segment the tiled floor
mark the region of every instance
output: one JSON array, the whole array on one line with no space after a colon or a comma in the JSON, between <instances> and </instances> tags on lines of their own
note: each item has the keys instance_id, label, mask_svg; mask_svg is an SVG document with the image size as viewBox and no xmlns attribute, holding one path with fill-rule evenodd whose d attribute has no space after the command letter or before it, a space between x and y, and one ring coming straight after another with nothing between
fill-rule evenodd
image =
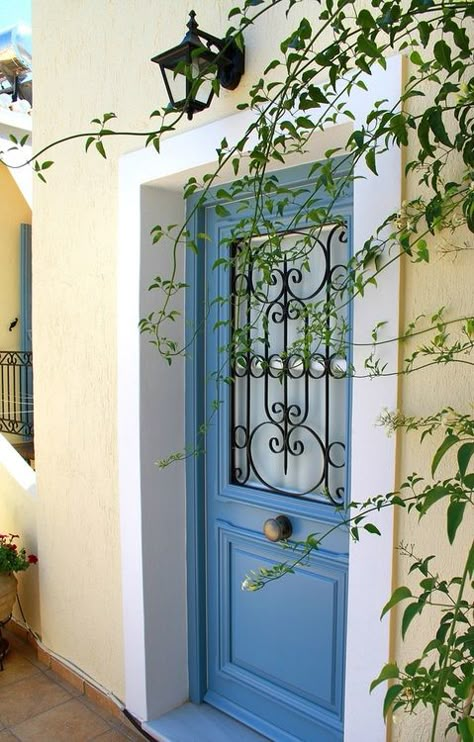
<instances>
[{"instance_id":1,"label":"tiled floor","mask_svg":"<svg viewBox=\"0 0 474 742\"><path fill-rule=\"evenodd\" d=\"M98 706L51 670L37 660L35 650L20 638L5 631L4 635L10 642L10 650L4 661L4 671L0 673L0 742L87 742L92 739L101 742L143 742L144 737L130 725L124 717L123 721Z\"/></svg>"}]
</instances>

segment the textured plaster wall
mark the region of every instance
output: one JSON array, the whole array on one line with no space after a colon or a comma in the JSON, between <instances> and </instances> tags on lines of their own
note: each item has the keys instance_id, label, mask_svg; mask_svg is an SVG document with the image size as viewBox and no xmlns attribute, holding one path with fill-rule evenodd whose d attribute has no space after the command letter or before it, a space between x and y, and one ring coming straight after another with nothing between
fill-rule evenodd
<instances>
[{"instance_id":1,"label":"textured plaster wall","mask_svg":"<svg viewBox=\"0 0 474 742\"><path fill-rule=\"evenodd\" d=\"M446 320L473 315L472 273L474 268L473 236L466 230L451 237L448 230L429 239L430 264L412 263L406 260L402 264L402 328L419 315L425 314L427 319L420 327L429 325L429 318L444 305ZM461 357L459 363L432 367L402 378L400 382L400 407L405 414L427 416L449 406L459 411L473 415L473 367L464 362L473 359ZM419 523L416 515L409 516L403 511L398 513L396 543L406 543L417 556L437 555L430 565L433 572L447 579L462 573L474 530L473 510L466 511L466 517L453 546L449 544L446 534L446 509L444 505L437 505L431 509L428 516ZM433 609L413 622L403 643L400 637L402 608L394 615L393 632L393 655L402 666L419 655L436 630L440 618ZM441 435L428 438L420 447L418 434L399 435L399 482L414 471L430 479L431 459L442 439ZM429 740L430 714L420 712L411 717L397 712L392 728L394 741ZM408 584L415 593L418 582L407 575L410 564L408 559L395 557L394 584ZM454 475L455 457L450 456L436 474L440 479ZM412 199L420 195L420 190L412 176L406 183L404 198ZM423 99L417 98L410 101L415 112L422 112ZM414 350L416 343L401 346L401 358ZM416 149L410 148L406 153L407 161L416 158ZM450 341L463 337L456 330L450 329ZM444 724L440 723L437 739L444 739ZM450 177L459 178L459 167L453 166ZM420 342L430 339L428 334ZM453 733L448 739L457 739Z\"/></svg>"},{"instance_id":2,"label":"textured plaster wall","mask_svg":"<svg viewBox=\"0 0 474 742\"><path fill-rule=\"evenodd\" d=\"M20 338L20 322L10 333L9 326L14 319L19 317L20 309L20 223L31 223L31 211L7 168L1 165L0 170L0 350L15 350L19 348Z\"/></svg>"}]
</instances>

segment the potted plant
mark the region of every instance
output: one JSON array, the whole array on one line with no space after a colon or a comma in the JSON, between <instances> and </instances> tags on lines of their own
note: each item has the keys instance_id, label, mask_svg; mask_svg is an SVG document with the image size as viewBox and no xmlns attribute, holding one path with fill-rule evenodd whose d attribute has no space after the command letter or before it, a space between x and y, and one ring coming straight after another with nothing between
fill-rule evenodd
<instances>
[{"instance_id":1,"label":"potted plant","mask_svg":"<svg viewBox=\"0 0 474 742\"><path fill-rule=\"evenodd\" d=\"M16 597L17 589L17 581L14 573L26 570L32 564L36 564L38 560L34 554L27 554L25 547L20 549L15 542L19 537L17 534L9 534L0 534L0 625L5 622L10 618Z\"/></svg>"}]
</instances>

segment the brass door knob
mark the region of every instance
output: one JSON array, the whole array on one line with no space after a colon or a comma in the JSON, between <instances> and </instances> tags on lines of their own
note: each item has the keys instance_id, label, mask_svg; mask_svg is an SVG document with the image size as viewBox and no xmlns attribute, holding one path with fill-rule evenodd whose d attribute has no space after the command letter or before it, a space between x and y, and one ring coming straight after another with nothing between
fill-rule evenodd
<instances>
[{"instance_id":1,"label":"brass door knob","mask_svg":"<svg viewBox=\"0 0 474 742\"><path fill-rule=\"evenodd\" d=\"M286 540L290 538L292 534L292 526L290 521L286 515L279 515L274 518L272 518L265 521L263 528L263 532L267 539L273 542L276 542L282 540Z\"/></svg>"}]
</instances>

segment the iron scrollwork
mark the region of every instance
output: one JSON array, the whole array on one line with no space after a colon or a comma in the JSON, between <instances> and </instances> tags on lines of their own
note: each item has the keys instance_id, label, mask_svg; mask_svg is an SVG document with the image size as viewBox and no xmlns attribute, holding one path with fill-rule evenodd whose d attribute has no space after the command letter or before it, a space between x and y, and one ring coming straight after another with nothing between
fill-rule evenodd
<instances>
[{"instance_id":1,"label":"iron scrollwork","mask_svg":"<svg viewBox=\"0 0 474 742\"><path fill-rule=\"evenodd\" d=\"M232 358L231 481L236 484L254 487L295 497L303 497L340 505L344 500L347 361L328 339L325 343L319 341L303 351L294 340L308 323L308 307L319 301L327 301L344 272L347 261L347 233L345 225L334 224L313 238L314 265L310 268L307 260L295 258L290 251L284 251L264 282L258 260L258 246L235 244L231 288L233 311L233 333L243 335ZM298 232L292 232L285 236L285 240L298 240ZM245 260L238 261L238 251L246 250Z\"/></svg>"}]
</instances>

